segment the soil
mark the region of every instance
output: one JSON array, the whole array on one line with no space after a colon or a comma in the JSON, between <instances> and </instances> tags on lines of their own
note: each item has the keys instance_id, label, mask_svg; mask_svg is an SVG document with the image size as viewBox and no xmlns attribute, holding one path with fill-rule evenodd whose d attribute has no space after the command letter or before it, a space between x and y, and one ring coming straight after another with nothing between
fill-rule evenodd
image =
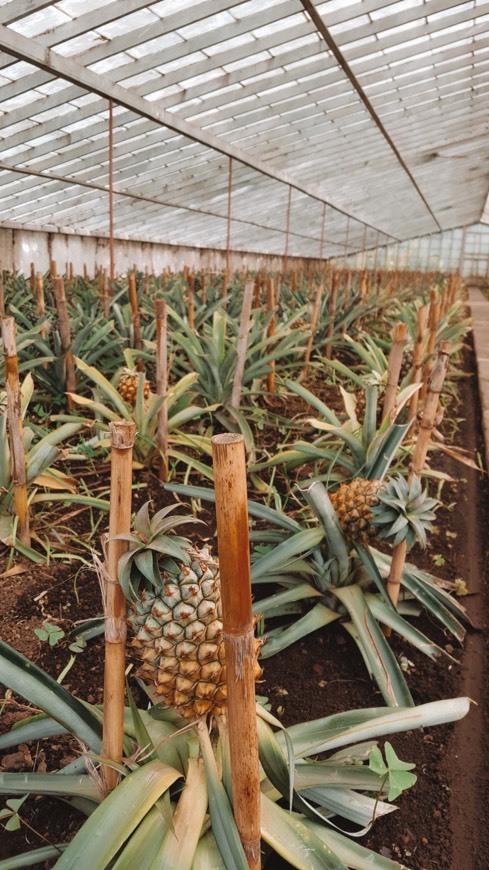
<instances>
[{"instance_id":1,"label":"soil","mask_svg":"<svg viewBox=\"0 0 489 870\"><path fill-rule=\"evenodd\" d=\"M415 623L458 660L431 661L394 636L390 639L395 654L409 659L407 681L417 704L466 694L474 701L469 715L458 723L395 736L390 739L401 759L416 762L417 784L397 800L399 811L381 819L361 842L415 870L486 870L489 866L489 827L487 821L489 767L486 749L489 739L489 606L487 580L489 497L486 476L441 453L435 464L451 475L454 482L444 484L440 494L445 506L428 548L411 560L448 579L464 578L470 594L463 599L473 622L462 649L426 616ZM54 646L40 641L33 631L45 620L64 629L66 635L82 621L100 614L101 600L96 573L76 557L91 561L88 550L74 546L73 561L67 565L54 558L48 568L17 561L13 574L2 575L0 586L0 636L57 678L71 660L67 637ZM355 644L341 627L335 624L308 636L281 654L265 660L260 694L268 696L273 712L287 725L350 709L384 705L375 684L369 679ZM77 831L81 818L65 805L44 798L28 800L21 810L28 827L0 836L0 860L30 848L67 839ZM0 755L0 770L54 770L76 757L76 748L67 737L38 744L26 744ZM102 702L103 644L97 638L78 654L62 682L67 689L92 703ZM471 350L467 351L465 366L468 373L460 390L461 404L450 414L462 419L454 442L480 454L480 416ZM86 513L80 512L72 517L49 515L50 527L58 521L63 544L70 545L88 529ZM0 692L1 731L32 712L32 708L6 691ZM150 474L140 475L141 488L134 493L135 508L151 496L157 507L174 500ZM281 408L279 402L270 410L289 419L304 410L301 406ZM274 856L266 865L274 870L289 866ZM107 469L97 469L101 486L107 483ZM210 525L213 529L213 515L205 510ZM96 535L104 532L105 517ZM272 439L268 428L264 437Z\"/></svg>"}]
</instances>

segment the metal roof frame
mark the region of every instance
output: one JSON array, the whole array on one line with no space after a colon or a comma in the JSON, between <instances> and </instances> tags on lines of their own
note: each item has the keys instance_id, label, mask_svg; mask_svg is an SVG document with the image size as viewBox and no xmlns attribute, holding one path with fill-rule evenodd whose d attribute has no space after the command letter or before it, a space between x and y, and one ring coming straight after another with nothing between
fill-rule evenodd
<instances>
[{"instance_id":1,"label":"metal roof frame","mask_svg":"<svg viewBox=\"0 0 489 870\"><path fill-rule=\"evenodd\" d=\"M323 256L345 253L348 223L348 250L356 250L377 234L383 244L485 219L489 185L486 95L489 82L489 0L241 0L165 0L149 3L138 0L0 0L0 224L104 235L108 230L108 99L114 106L114 157L115 233L125 237L133 237L218 248L226 245L227 158L233 160L232 246L238 249L280 253L288 239L290 255L316 256L321 236L322 203L328 203L328 221ZM290 188L292 192L290 232L285 217Z\"/></svg>"}]
</instances>

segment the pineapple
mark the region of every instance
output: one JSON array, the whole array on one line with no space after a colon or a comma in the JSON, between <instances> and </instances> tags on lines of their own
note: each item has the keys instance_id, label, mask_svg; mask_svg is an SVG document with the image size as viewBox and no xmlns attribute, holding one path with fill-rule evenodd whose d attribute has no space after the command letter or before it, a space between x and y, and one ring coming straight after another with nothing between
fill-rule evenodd
<instances>
[{"instance_id":1,"label":"pineapple","mask_svg":"<svg viewBox=\"0 0 489 870\"><path fill-rule=\"evenodd\" d=\"M410 483L400 475L383 481L356 478L349 483L342 483L337 490L330 498L346 538L360 544L367 544L380 539L387 539L394 545L406 540L408 550L417 542L426 546L426 532L432 530L432 520L436 519L433 510L438 504L437 500L428 497L416 475Z\"/></svg>"},{"instance_id":2,"label":"pineapple","mask_svg":"<svg viewBox=\"0 0 489 870\"><path fill-rule=\"evenodd\" d=\"M117 386L118 391L124 400L130 405L134 407L136 403L138 385L139 385L140 375L143 379L143 397L145 401L149 399L150 393L150 384L143 374L129 368L125 368L120 376Z\"/></svg>"},{"instance_id":3,"label":"pineapple","mask_svg":"<svg viewBox=\"0 0 489 870\"><path fill-rule=\"evenodd\" d=\"M129 619L136 633L132 645L142 662L140 673L144 680L154 683L157 692L167 706L174 706L181 717L190 718L221 714L226 707L227 693L219 572L218 564L207 548L197 549L186 539L172 533L177 525L197 521L185 516L168 517L175 506L166 507L150 518L147 502L137 514L134 525L135 533L129 536L130 548L119 560L119 579L124 592L130 603ZM255 640L255 679L260 676L262 670L256 661L262 642Z\"/></svg>"},{"instance_id":4,"label":"pineapple","mask_svg":"<svg viewBox=\"0 0 489 870\"><path fill-rule=\"evenodd\" d=\"M291 328L294 329L299 329L303 330L304 329L309 328L310 324L303 318L302 317L298 317L294 319L294 320L291 324Z\"/></svg>"}]
</instances>

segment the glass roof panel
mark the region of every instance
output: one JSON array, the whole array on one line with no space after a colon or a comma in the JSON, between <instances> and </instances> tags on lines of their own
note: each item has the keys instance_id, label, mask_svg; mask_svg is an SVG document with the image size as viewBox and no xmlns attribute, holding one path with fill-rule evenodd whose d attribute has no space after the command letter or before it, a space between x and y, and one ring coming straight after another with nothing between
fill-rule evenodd
<instances>
[{"instance_id":1,"label":"glass roof panel","mask_svg":"<svg viewBox=\"0 0 489 870\"><path fill-rule=\"evenodd\" d=\"M21 225L65 225L70 231L107 232L106 203L97 187L107 183L108 98L114 99L114 165L116 185L138 194L139 199L118 198L122 231L142 232L149 226L155 238L188 242L184 235L192 228L200 244L225 244L226 185L228 158L232 154L240 211L260 216L261 229L236 221L233 229L235 245L280 249L284 232L275 227L277 213L286 207L289 180L293 186L296 232L317 243L317 220L308 228L308 215L321 213L323 198L377 230L398 238L478 219L484 206L489 180L484 170L489 156L486 101L489 83L489 0L397 0L330 0L315 4L328 30L321 32L299 0L166 0L148 5L132 0L64 0L41 7L32 0L14 17L19 5L0 1L0 21L14 21L9 30L19 35L12 56L7 38L0 45L0 165L12 164L0 198L2 220ZM64 58L70 58L69 80L39 69L33 60L47 57L45 49L51 48L62 75ZM328 47L325 36L333 39L356 78L348 77ZM153 203L155 188L171 195L180 208ZM347 218L338 212L330 243L337 246ZM85 70L100 77L102 97L91 93ZM209 205L223 213L217 218L188 210ZM88 190L63 180L63 172L96 187ZM471 135L460 160L460 124ZM36 170L41 177L14 174L23 165ZM63 207L51 221L49 211L63 198ZM61 176L57 183L42 176L51 172ZM365 232L358 222L357 239Z\"/></svg>"}]
</instances>

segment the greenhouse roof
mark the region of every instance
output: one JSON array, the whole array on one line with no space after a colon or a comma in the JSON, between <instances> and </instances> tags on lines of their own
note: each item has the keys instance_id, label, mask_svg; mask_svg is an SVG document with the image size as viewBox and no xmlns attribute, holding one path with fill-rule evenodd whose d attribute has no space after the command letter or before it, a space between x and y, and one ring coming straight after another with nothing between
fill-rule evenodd
<instances>
[{"instance_id":1,"label":"greenhouse roof","mask_svg":"<svg viewBox=\"0 0 489 870\"><path fill-rule=\"evenodd\" d=\"M112 114L114 236L176 244L233 249L325 257L476 223L483 219L489 186L489 0L401 0L387 3L376 0L162 0L152 3L129 0L0 0L0 226L107 236L109 228L110 118Z\"/></svg>"}]
</instances>

